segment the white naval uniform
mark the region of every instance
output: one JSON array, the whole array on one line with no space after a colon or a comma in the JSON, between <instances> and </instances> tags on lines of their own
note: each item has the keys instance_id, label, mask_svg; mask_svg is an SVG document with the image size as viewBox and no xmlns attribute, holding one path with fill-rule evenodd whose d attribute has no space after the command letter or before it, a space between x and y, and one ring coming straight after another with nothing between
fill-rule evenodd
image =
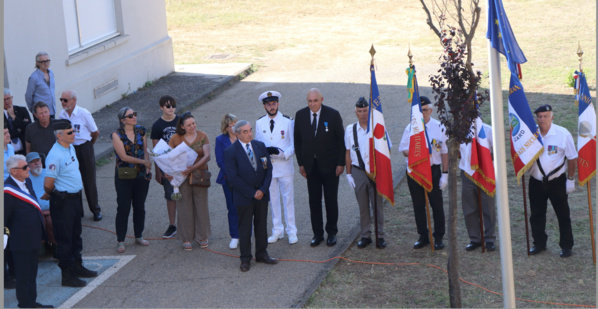
<instances>
[{"instance_id":1,"label":"white naval uniform","mask_svg":"<svg viewBox=\"0 0 598 309\"><path fill-rule=\"evenodd\" d=\"M272 174L272 181L269 189L270 193L270 198L273 228L272 229L272 235L283 235L283 229L280 199L281 194L283 199L287 235L297 235L297 229L295 224L293 180L294 176L294 166L292 158L295 152L293 139L294 133L294 120L290 117L278 112L276 116L272 119L267 114L256 120L255 139L262 142L268 147L278 147L280 152L278 155L271 155L271 159L273 167ZM274 129L270 132L270 120L274 120Z\"/></svg>"}]
</instances>

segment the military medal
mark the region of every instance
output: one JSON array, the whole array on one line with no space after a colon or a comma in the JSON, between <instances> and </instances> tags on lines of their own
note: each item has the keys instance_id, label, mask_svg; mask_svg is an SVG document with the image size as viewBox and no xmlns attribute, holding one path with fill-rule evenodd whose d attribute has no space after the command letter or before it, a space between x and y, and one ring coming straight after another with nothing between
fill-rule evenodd
<instances>
[{"instance_id":1,"label":"military medal","mask_svg":"<svg viewBox=\"0 0 598 309\"><path fill-rule=\"evenodd\" d=\"M281 130L281 139L284 139L285 138L284 135L285 134L284 130Z\"/></svg>"},{"instance_id":2,"label":"military medal","mask_svg":"<svg viewBox=\"0 0 598 309\"><path fill-rule=\"evenodd\" d=\"M330 131L328 129L328 122L324 122L325 128L325 132L326 132Z\"/></svg>"}]
</instances>

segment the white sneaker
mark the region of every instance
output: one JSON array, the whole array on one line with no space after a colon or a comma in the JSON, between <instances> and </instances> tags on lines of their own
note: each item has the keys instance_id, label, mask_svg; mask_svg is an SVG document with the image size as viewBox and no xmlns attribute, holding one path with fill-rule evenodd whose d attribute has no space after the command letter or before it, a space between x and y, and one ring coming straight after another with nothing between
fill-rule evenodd
<instances>
[{"instance_id":1,"label":"white sneaker","mask_svg":"<svg viewBox=\"0 0 598 309\"><path fill-rule=\"evenodd\" d=\"M274 234L268 238L268 243L275 243L278 239L282 239L284 236L281 234Z\"/></svg>"},{"instance_id":2,"label":"white sneaker","mask_svg":"<svg viewBox=\"0 0 598 309\"><path fill-rule=\"evenodd\" d=\"M295 234L291 234L290 236L289 234L289 244L294 244L298 242L298 238Z\"/></svg>"},{"instance_id":3,"label":"white sneaker","mask_svg":"<svg viewBox=\"0 0 598 309\"><path fill-rule=\"evenodd\" d=\"M232 238L230 243L229 244L229 249L234 250L232 249L237 249L238 247L239 239L233 238Z\"/></svg>"}]
</instances>

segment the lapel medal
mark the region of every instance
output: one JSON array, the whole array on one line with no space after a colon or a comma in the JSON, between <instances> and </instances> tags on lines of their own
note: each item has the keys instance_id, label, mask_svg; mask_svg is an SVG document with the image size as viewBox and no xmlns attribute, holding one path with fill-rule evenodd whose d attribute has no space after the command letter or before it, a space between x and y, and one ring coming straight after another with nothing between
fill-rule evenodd
<instances>
[{"instance_id":1,"label":"lapel medal","mask_svg":"<svg viewBox=\"0 0 598 309\"><path fill-rule=\"evenodd\" d=\"M284 139L285 138L284 135L285 134L284 130L281 130L281 139Z\"/></svg>"},{"instance_id":2,"label":"lapel medal","mask_svg":"<svg viewBox=\"0 0 598 309\"><path fill-rule=\"evenodd\" d=\"M328 122L324 122L325 128L325 132L326 132L330 131L328 129Z\"/></svg>"}]
</instances>

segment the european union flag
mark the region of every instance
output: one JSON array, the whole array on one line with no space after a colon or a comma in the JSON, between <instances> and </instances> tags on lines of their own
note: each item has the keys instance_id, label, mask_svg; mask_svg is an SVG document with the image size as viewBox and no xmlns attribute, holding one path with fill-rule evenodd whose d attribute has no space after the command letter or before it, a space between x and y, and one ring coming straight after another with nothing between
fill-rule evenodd
<instances>
[{"instance_id":1,"label":"european union flag","mask_svg":"<svg viewBox=\"0 0 598 309\"><path fill-rule=\"evenodd\" d=\"M503 7L502 0L489 0L488 26L487 37L491 42L492 47L496 49L507 58L509 68L513 73L517 72L516 65L517 63L521 64L526 62L527 59L518 45Z\"/></svg>"}]
</instances>

